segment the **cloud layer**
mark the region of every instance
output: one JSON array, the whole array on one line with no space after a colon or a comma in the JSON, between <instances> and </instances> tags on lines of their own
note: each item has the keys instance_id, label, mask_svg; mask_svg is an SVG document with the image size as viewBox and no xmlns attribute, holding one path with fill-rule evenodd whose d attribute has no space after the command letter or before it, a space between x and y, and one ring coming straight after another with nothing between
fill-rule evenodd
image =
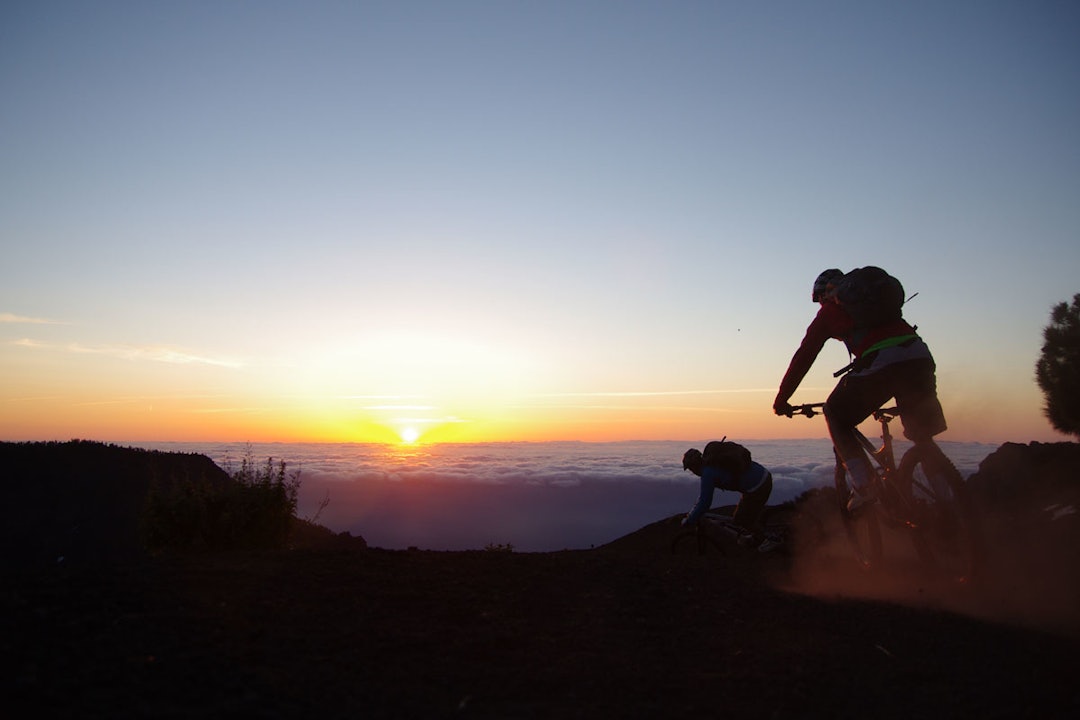
<instances>
[{"instance_id":1,"label":"cloud layer","mask_svg":"<svg viewBox=\"0 0 1080 720\"><path fill-rule=\"evenodd\" d=\"M372 546L396 549L411 547L444 550L478 549L490 544L511 544L520 551L545 551L586 548L606 543L657 520L689 510L697 496L697 479L681 469L681 454L694 443L664 441L625 443L504 443L447 445L424 447L331 444L251 445L250 453L258 462L272 456L301 471L300 517L312 517L326 497L330 500L317 521L337 532L348 531L364 537ZM773 504L792 499L809 488L832 484L833 467L830 444L823 439L753 443L754 458L769 467L774 477ZM242 445L197 446L171 443L159 448L204 452L224 467L236 467L249 448ZM994 448L976 443L949 443L945 449L965 476ZM716 504L736 503L736 493L717 493Z\"/></svg>"}]
</instances>

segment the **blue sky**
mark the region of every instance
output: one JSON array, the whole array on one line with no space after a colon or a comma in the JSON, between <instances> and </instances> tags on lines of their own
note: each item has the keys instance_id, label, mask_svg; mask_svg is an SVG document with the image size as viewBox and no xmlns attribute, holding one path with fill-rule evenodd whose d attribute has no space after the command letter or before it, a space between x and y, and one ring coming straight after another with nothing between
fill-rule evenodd
<instances>
[{"instance_id":1,"label":"blue sky","mask_svg":"<svg viewBox=\"0 0 1080 720\"><path fill-rule=\"evenodd\" d=\"M0 13L0 323L0 437L135 439L378 439L411 425L434 439L672 439L824 432L770 415L774 390L811 316L810 283L823 268L882 264L918 294L905 311L932 345L952 438L968 440L1053 439L1032 374L1051 306L1080 291L1080 7L1058 2L93 2L6 2ZM838 343L826 350L796 400L821 400L847 356Z\"/></svg>"}]
</instances>

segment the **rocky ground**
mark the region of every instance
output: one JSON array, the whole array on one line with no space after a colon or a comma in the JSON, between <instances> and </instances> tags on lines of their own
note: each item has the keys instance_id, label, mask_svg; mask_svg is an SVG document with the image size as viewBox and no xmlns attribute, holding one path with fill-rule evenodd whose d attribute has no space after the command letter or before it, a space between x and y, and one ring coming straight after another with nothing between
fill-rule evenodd
<instances>
[{"instance_id":1,"label":"rocky ground","mask_svg":"<svg viewBox=\"0 0 1080 720\"><path fill-rule=\"evenodd\" d=\"M384 551L310 527L287 551L124 557L113 561L12 568L0 587L2 691L9 717L305 717L435 718L666 717L689 714L742 717L1076 717L1080 709L1076 680L1080 627L1075 521L1046 508L1069 500L1078 481L1074 471L1052 497L1022 503L1014 496L985 503L996 557L981 583L957 584L924 573L902 551L879 573L861 572L841 544L831 542L791 554L671 555L667 549L677 521L667 518L598 549L552 553Z\"/></svg>"}]
</instances>

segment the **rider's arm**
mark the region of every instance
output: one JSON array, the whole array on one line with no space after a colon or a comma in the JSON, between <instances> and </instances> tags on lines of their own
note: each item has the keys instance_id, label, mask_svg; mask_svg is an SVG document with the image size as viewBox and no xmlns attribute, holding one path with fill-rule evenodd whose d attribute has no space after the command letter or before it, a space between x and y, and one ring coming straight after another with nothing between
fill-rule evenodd
<instances>
[{"instance_id":1,"label":"rider's arm","mask_svg":"<svg viewBox=\"0 0 1080 720\"><path fill-rule=\"evenodd\" d=\"M774 404L774 409L787 403L813 364L827 340L842 337L842 324L847 318L846 313L833 303L823 303L814 319L808 327L805 335L799 347L794 354L780 385Z\"/></svg>"},{"instance_id":2,"label":"rider's arm","mask_svg":"<svg viewBox=\"0 0 1080 720\"><path fill-rule=\"evenodd\" d=\"M711 508L715 488L717 484L718 474L727 472L713 467L706 467L701 471L699 495L694 506L682 521L682 525L691 525L697 522L703 514Z\"/></svg>"}]
</instances>

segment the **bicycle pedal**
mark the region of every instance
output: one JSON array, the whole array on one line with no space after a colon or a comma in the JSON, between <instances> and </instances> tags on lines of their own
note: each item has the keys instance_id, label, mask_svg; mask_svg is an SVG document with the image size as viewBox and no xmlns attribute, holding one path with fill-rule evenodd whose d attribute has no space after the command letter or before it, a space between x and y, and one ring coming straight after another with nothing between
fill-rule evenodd
<instances>
[{"instance_id":1,"label":"bicycle pedal","mask_svg":"<svg viewBox=\"0 0 1080 720\"><path fill-rule=\"evenodd\" d=\"M757 548L758 552L763 553L770 552L780 547L782 543L776 540L766 538Z\"/></svg>"},{"instance_id":2,"label":"bicycle pedal","mask_svg":"<svg viewBox=\"0 0 1080 720\"><path fill-rule=\"evenodd\" d=\"M847 502L846 509L849 515L855 516L860 514L876 503L877 498L870 494L861 494L857 492L853 492Z\"/></svg>"}]
</instances>

